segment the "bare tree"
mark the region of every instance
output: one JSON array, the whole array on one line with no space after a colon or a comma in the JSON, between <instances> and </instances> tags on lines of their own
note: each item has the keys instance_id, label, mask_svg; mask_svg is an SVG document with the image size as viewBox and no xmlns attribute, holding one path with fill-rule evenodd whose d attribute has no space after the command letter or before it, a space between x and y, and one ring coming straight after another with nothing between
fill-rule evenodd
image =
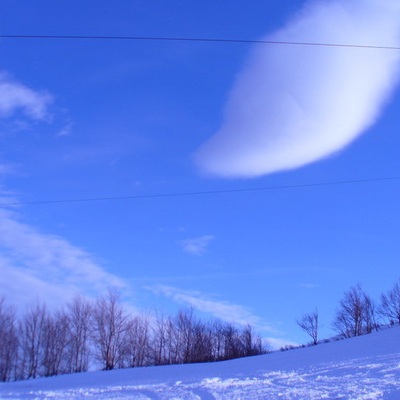
<instances>
[{"instance_id":1,"label":"bare tree","mask_svg":"<svg viewBox=\"0 0 400 400\"><path fill-rule=\"evenodd\" d=\"M389 319L389 322L392 323L396 322L400 325L400 279L393 286L386 294L382 294L380 300L379 314Z\"/></svg>"},{"instance_id":2,"label":"bare tree","mask_svg":"<svg viewBox=\"0 0 400 400\"><path fill-rule=\"evenodd\" d=\"M124 357L124 347L123 345L125 333L128 327L127 322L128 316L120 302L120 296L118 291L110 289L107 296L100 297L97 301L93 309L93 341L96 351L95 355L97 360L103 364L103 369L107 370L111 370L118 366L118 365Z\"/></svg>"},{"instance_id":3,"label":"bare tree","mask_svg":"<svg viewBox=\"0 0 400 400\"><path fill-rule=\"evenodd\" d=\"M105 370L119 368L152 365L216 361L265 353L260 336L254 336L251 326L239 327L229 323L223 323L218 321L204 322L197 318L193 308L180 309L174 317L165 317L162 313L154 318L148 316L130 318L121 304L119 293L110 289L108 294L99 298L93 305L81 297L77 297L62 310L50 313L43 303L27 309L18 321L12 308L5 305L4 299L0 299L0 380L35 378L41 376L51 376L64 373L87 371L90 362L100 363Z\"/></svg>"},{"instance_id":4,"label":"bare tree","mask_svg":"<svg viewBox=\"0 0 400 400\"><path fill-rule=\"evenodd\" d=\"M303 314L301 318L300 319L296 321L297 325L307 334L311 337L313 345L317 345L318 343L319 317L318 310L316 309L312 312L307 314Z\"/></svg>"},{"instance_id":5,"label":"bare tree","mask_svg":"<svg viewBox=\"0 0 400 400\"><path fill-rule=\"evenodd\" d=\"M136 329L136 340L137 344L136 349L135 366L142 366L149 365L150 341L150 315L143 314L139 319Z\"/></svg>"},{"instance_id":6,"label":"bare tree","mask_svg":"<svg viewBox=\"0 0 400 400\"><path fill-rule=\"evenodd\" d=\"M177 319L175 315L175 317L168 317L165 321L165 363L170 364L179 364L183 362L183 353L182 334L177 323Z\"/></svg>"},{"instance_id":7,"label":"bare tree","mask_svg":"<svg viewBox=\"0 0 400 400\"><path fill-rule=\"evenodd\" d=\"M163 365L167 363L166 347L167 339L167 334L168 318L162 313L157 313L153 322L152 327L151 353L151 363L154 365Z\"/></svg>"},{"instance_id":8,"label":"bare tree","mask_svg":"<svg viewBox=\"0 0 400 400\"><path fill-rule=\"evenodd\" d=\"M212 361L216 361L221 360L224 358L224 326L223 322L217 319L212 322L211 326L212 344Z\"/></svg>"},{"instance_id":9,"label":"bare tree","mask_svg":"<svg viewBox=\"0 0 400 400\"><path fill-rule=\"evenodd\" d=\"M68 334L69 329L68 318L64 311L56 311L53 315L47 314L43 325L42 344L42 357L43 375L47 377L56 375L67 372L66 358L67 354Z\"/></svg>"},{"instance_id":10,"label":"bare tree","mask_svg":"<svg viewBox=\"0 0 400 400\"><path fill-rule=\"evenodd\" d=\"M338 332L346 337L359 336L372 331L373 327L376 326L375 317L375 306L370 298L362 289L360 284L359 284L344 293L344 298L340 301L340 305L333 323L333 328Z\"/></svg>"},{"instance_id":11,"label":"bare tree","mask_svg":"<svg viewBox=\"0 0 400 400\"><path fill-rule=\"evenodd\" d=\"M125 337L125 357L127 366L132 367L141 367L149 364L150 350L150 325L148 316L144 315L142 316L136 316L127 322L127 329Z\"/></svg>"},{"instance_id":12,"label":"bare tree","mask_svg":"<svg viewBox=\"0 0 400 400\"><path fill-rule=\"evenodd\" d=\"M4 382L10 380L16 365L18 354L18 341L16 329L16 320L14 308L5 304L5 299L0 297L0 381Z\"/></svg>"},{"instance_id":13,"label":"bare tree","mask_svg":"<svg viewBox=\"0 0 400 400\"><path fill-rule=\"evenodd\" d=\"M363 316L365 333L370 333L374 330L378 330L379 325L377 322L377 308L375 303L372 298L368 295L364 293L364 297L363 299L364 305Z\"/></svg>"},{"instance_id":14,"label":"bare tree","mask_svg":"<svg viewBox=\"0 0 400 400\"><path fill-rule=\"evenodd\" d=\"M22 357L20 375L22 378L36 378L40 373L39 369L42 355L42 342L44 330L44 326L48 312L45 305L36 304L36 306L27 310L23 316L20 325L21 347Z\"/></svg>"},{"instance_id":15,"label":"bare tree","mask_svg":"<svg viewBox=\"0 0 400 400\"><path fill-rule=\"evenodd\" d=\"M194 307L183 309L178 310L178 312L175 321L176 328L179 338L180 347L181 351L180 360L181 363L186 363L190 362L192 349L193 339L194 312Z\"/></svg>"},{"instance_id":16,"label":"bare tree","mask_svg":"<svg viewBox=\"0 0 400 400\"><path fill-rule=\"evenodd\" d=\"M261 337L253 332L253 329L249 323L242 330L241 338L243 345L244 352L243 356L250 356L264 354L268 351L264 345L263 345Z\"/></svg>"},{"instance_id":17,"label":"bare tree","mask_svg":"<svg viewBox=\"0 0 400 400\"><path fill-rule=\"evenodd\" d=\"M237 327L230 323L225 323L223 331L224 339L224 352L223 359L226 360L240 357L243 355L242 348L242 344L240 340L240 333Z\"/></svg>"},{"instance_id":18,"label":"bare tree","mask_svg":"<svg viewBox=\"0 0 400 400\"><path fill-rule=\"evenodd\" d=\"M213 350L212 329L209 323L205 323L197 319L193 325L192 330L192 345L190 361L188 361L194 363L203 362L209 362L213 360Z\"/></svg>"},{"instance_id":19,"label":"bare tree","mask_svg":"<svg viewBox=\"0 0 400 400\"><path fill-rule=\"evenodd\" d=\"M81 296L76 296L67 306L68 328L69 328L68 337L68 372L74 373L87 371L89 366L90 348L91 320L91 314L92 308L91 303Z\"/></svg>"}]
</instances>

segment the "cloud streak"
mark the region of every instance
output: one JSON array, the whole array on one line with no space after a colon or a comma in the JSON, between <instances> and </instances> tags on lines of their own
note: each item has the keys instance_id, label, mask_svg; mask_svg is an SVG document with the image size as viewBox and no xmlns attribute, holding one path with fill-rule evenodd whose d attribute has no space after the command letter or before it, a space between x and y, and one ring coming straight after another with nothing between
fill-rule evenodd
<instances>
[{"instance_id":1,"label":"cloud streak","mask_svg":"<svg viewBox=\"0 0 400 400\"><path fill-rule=\"evenodd\" d=\"M52 102L52 98L48 93L36 91L14 80L5 72L0 72L0 118L9 117L18 111L21 111L28 117L35 120L45 120L48 116L48 105Z\"/></svg>"},{"instance_id":2,"label":"cloud streak","mask_svg":"<svg viewBox=\"0 0 400 400\"><path fill-rule=\"evenodd\" d=\"M294 342L278 336L280 332L272 326L268 324L260 317L256 315L250 310L243 306L225 301L218 300L198 291L183 290L175 287L163 285L157 285L146 288L158 295L162 295L173 300L176 303L194 307L198 311L208 314L223 321L244 326L249 324L262 334L265 339L272 349L276 350L285 345L298 345ZM268 336L272 334L273 336Z\"/></svg>"},{"instance_id":3,"label":"cloud streak","mask_svg":"<svg viewBox=\"0 0 400 400\"><path fill-rule=\"evenodd\" d=\"M257 45L253 49L244 68L239 74L227 100L222 127L195 153L195 161L204 173L224 177L254 177L300 167L324 158L342 149L353 141L376 121L399 80L400 53L397 51L355 48L282 45ZM319 0L308 2L288 24L278 31L262 39L273 41L336 43L347 43L367 45L400 46L400 3L396 0Z\"/></svg>"},{"instance_id":4,"label":"cloud streak","mask_svg":"<svg viewBox=\"0 0 400 400\"><path fill-rule=\"evenodd\" d=\"M10 303L18 305L28 304L36 299L44 301L51 306L63 304L77 293L83 293L88 296L94 297L105 291L109 287L123 288L128 286L122 279L106 271L99 261L89 253L58 236L42 232L38 229L22 221L21 215L15 210L0 208L0 296L5 295ZM32 122L48 122L50 117L49 108L53 97L46 92L36 91L12 78L6 73L0 71L0 121L5 121L23 129ZM0 199L6 203L19 201L1 187L0 190ZM0 177L13 171L13 166L0 163ZM72 123L69 123L61 134L67 134Z\"/></svg>"},{"instance_id":5,"label":"cloud streak","mask_svg":"<svg viewBox=\"0 0 400 400\"><path fill-rule=\"evenodd\" d=\"M270 332L275 330L267 324L264 324L261 318L255 315L249 310L242 306L224 301L219 301L211 298L197 291L182 290L174 287L163 285L157 285L148 289L152 290L155 294L161 294L172 299L178 303L192 306L196 309L204 313L207 313L215 317L227 322L243 325L249 324L256 327L261 330Z\"/></svg>"},{"instance_id":6,"label":"cloud streak","mask_svg":"<svg viewBox=\"0 0 400 400\"><path fill-rule=\"evenodd\" d=\"M49 107L52 102L52 97L49 93L36 91L12 78L8 73L0 70L0 128L2 135L4 130L12 132L26 129L32 121L46 121L50 118ZM13 171L13 166L6 163L0 159L0 177Z\"/></svg>"},{"instance_id":7,"label":"cloud streak","mask_svg":"<svg viewBox=\"0 0 400 400\"><path fill-rule=\"evenodd\" d=\"M182 240L180 243L184 252L194 255L198 256L202 255L206 252L207 248L212 240L214 240L214 236L210 235L205 235L200 237Z\"/></svg>"},{"instance_id":8,"label":"cloud streak","mask_svg":"<svg viewBox=\"0 0 400 400\"><path fill-rule=\"evenodd\" d=\"M37 298L49 304L61 304L68 300L77 293L84 293L90 296L95 296L102 292L108 287L112 286L121 288L127 285L122 280L114 275L107 272L94 257L82 249L73 245L66 240L57 236L44 233L21 221L19 215L14 211L0 209L0 268L1 272L0 287L0 293L7 296L8 300L14 304L25 304Z\"/></svg>"}]
</instances>

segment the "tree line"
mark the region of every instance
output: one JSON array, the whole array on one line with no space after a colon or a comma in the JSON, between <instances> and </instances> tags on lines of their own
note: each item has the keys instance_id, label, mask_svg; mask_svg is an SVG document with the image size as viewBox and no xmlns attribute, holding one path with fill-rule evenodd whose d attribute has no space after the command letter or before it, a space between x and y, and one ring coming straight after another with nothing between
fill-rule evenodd
<instances>
[{"instance_id":1,"label":"tree line","mask_svg":"<svg viewBox=\"0 0 400 400\"><path fill-rule=\"evenodd\" d=\"M203 321L196 316L193 308L179 309L175 316L166 316L161 313L157 313L131 316L126 310L117 291L109 290L107 294L93 301L78 296L59 310L52 311L44 304L38 303L26 309L24 313L18 314L14 307L6 303L5 298L0 298L0 381L30 379L69 373L85 372L92 366L106 370L135 367L217 361L267 353L260 336L256 335L250 325L242 327L215 319L208 321Z\"/></svg>"},{"instance_id":2,"label":"tree line","mask_svg":"<svg viewBox=\"0 0 400 400\"><path fill-rule=\"evenodd\" d=\"M358 284L345 291L343 296L339 303L332 325L333 330L341 337L348 338L367 334L379 329L383 325L391 325L400 324L400 278L387 292L381 294L378 302L373 300L362 288L361 284ZM301 318L296 321L298 326L312 338L312 344L316 345L318 342L318 337L319 319L318 310L316 309L309 313L303 314Z\"/></svg>"}]
</instances>

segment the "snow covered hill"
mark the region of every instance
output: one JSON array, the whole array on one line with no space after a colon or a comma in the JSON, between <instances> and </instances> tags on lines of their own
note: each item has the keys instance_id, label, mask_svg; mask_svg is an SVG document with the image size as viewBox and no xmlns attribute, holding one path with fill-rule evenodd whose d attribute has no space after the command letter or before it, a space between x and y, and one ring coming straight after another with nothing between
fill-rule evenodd
<instances>
[{"instance_id":1,"label":"snow covered hill","mask_svg":"<svg viewBox=\"0 0 400 400\"><path fill-rule=\"evenodd\" d=\"M209 364L199 364L117 370L108 372L95 372L0 384L0 399L136 399L140 400L171 399L199 400L222 399L291 399L400 399L400 328L393 328L361 337L333 342L312 347L272 353L267 355Z\"/></svg>"}]
</instances>

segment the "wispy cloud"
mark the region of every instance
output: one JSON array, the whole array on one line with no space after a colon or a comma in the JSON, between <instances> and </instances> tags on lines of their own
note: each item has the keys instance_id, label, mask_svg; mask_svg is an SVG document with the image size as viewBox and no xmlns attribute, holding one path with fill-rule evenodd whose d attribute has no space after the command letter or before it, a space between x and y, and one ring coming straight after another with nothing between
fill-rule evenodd
<instances>
[{"instance_id":1,"label":"wispy cloud","mask_svg":"<svg viewBox=\"0 0 400 400\"><path fill-rule=\"evenodd\" d=\"M266 340L269 344L273 350L277 350L283 348L281 347L290 346L299 346L299 343L285 339L272 337L267 337Z\"/></svg>"},{"instance_id":2,"label":"wispy cloud","mask_svg":"<svg viewBox=\"0 0 400 400\"><path fill-rule=\"evenodd\" d=\"M70 119L69 121L67 121L63 127L56 133L55 137L60 137L69 136L71 133L72 128L74 124Z\"/></svg>"},{"instance_id":3,"label":"wispy cloud","mask_svg":"<svg viewBox=\"0 0 400 400\"><path fill-rule=\"evenodd\" d=\"M244 325L250 324L258 328L270 332L275 330L267 324L263 323L262 319L243 306L224 301L214 299L211 297L197 291L184 290L170 286L162 285L158 285L148 288L157 294L166 296L178 303L195 307L199 311L206 313L225 321L237 324Z\"/></svg>"},{"instance_id":4,"label":"wispy cloud","mask_svg":"<svg viewBox=\"0 0 400 400\"><path fill-rule=\"evenodd\" d=\"M36 91L11 78L6 72L0 72L0 117L7 117L11 116L18 111L22 111L29 118L37 120L44 120L49 116L48 109L49 106L52 101L52 97L49 93Z\"/></svg>"},{"instance_id":5,"label":"wispy cloud","mask_svg":"<svg viewBox=\"0 0 400 400\"><path fill-rule=\"evenodd\" d=\"M73 245L63 238L41 232L35 228L21 221L17 212L8 210L0 209L0 248L1 252L0 261L1 278L0 283L0 293L7 296L11 303L18 304L25 303L35 298L43 299L50 304L59 304L64 302L79 291L90 296L94 296L104 291L107 287L112 286L122 288L126 283L116 276L107 272L95 258L84 250Z\"/></svg>"},{"instance_id":6,"label":"wispy cloud","mask_svg":"<svg viewBox=\"0 0 400 400\"><path fill-rule=\"evenodd\" d=\"M183 290L175 287L163 285L156 285L146 288L158 295L162 295L168 297L178 304L189 306L193 306L197 310L224 321L244 326L249 324L259 332L268 343L272 349L278 349L285 345L296 345L297 343L278 336L281 333L271 325L267 323L260 317L256 315L250 310L244 306L221 300L216 299L209 295L197 291Z\"/></svg>"},{"instance_id":7,"label":"wispy cloud","mask_svg":"<svg viewBox=\"0 0 400 400\"><path fill-rule=\"evenodd\" d=\"M297 286L304 289L312 289L316 288L317 285L313 283L301 283Z\"/></svg>"},{"instance_id":8,"label":"wispy cloud","mask_svg":"<svg viewBox=\"0 0 400 400\"><path fill-rule=\"evenodd\" d=\"M3 176L15 173L16 167L14 164L6 163L0 163L0 177Z\"/></svg>"},{"instance_id":9,"label":"wispy cloud","mask_svg":"<svg viewBox=\"0 0 400 400\"><path fill-rule=\"evenodd\" d=\"M61 237L42 232L33 226L23 222L22 215L15 210L0 208L0 296L5 294L10 303L20 305L38 299L45 301L49 305L60 305L79 292L83 293L88 296L96 296L106 290L109 286L120 288L128 286L122 279L108 272L94 256ZM0 72L0 119L8 127L13 127L12 132L25 129L34 121L48 121L50 117L49 108L53 97L46 92L36 91L10 77L7 73ZM13 194L0 187L0 200L5 203L18 201ZM1 162L0 167L0 176L13 171L12 166ZM65 135L69 133L72 123L68 121L60 135Z\"/></svg>"},{"instance_id":10,"label":"wispy cloud","mask_svg":"<svg viewBox=\"0 0 400 400\"><path fill-rule=\"evenodd\" d=\"M46 121L50 118L49 107L52 101L52 97L49 93L36 91L26 86L14 79L6 72L0 70L0 125L1 133L8 132L17 132L23 130L28 129L32 121ZM0 177L13 172L14 166L1 159L0 166Z\"/></svg>"},{"instance_id":11,"label":"wispy cloud","mask_svg":"<svg viewBox=\"0 0 400 400\"><path fill-rule=\"evenodd\" d=\"M183 251L190 254L198 256L203 255L206 251L211 241L215 239L216 238L212 235L206 235L199 237L195 238L187 239L180 241Z\"/></svg>"},{"instance_id":12,"label":"wispy cloud","mask_svg":"<svg viewBox=\"0 0 400 400\"><path fill-rule=\"evenodd\" d=\"M279 171L300 167L335 153L349 144L376 121L399 79L400 51L355 48L281 45L257 45L253 49L244 69L239 75L229 96L224 115L224 121L219 131L198 150L194 158L203 172L224 177L254 177ZM284 28L262 39L274 41L288 41L393 46L400 46L400 2L396 0L327 0L310 1Z\"/></svg>"}]
</instances>

